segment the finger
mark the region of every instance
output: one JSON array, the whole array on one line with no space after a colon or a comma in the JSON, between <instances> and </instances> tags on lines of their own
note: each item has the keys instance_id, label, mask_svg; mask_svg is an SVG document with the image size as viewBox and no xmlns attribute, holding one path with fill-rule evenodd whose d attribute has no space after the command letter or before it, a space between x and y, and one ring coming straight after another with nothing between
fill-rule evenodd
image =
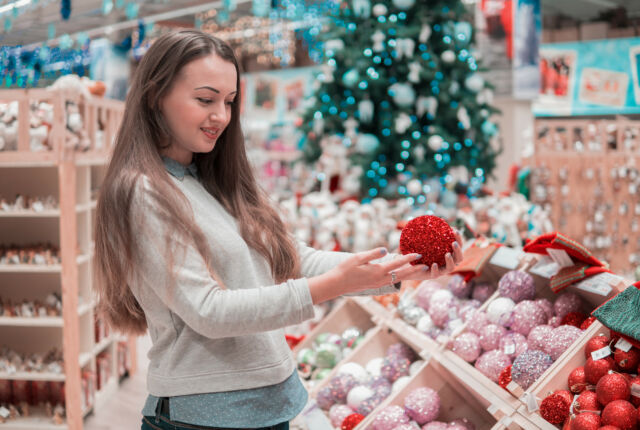
<instances>
[{"instance_id":1,"label":"finger","mask_svg":"<svg viewBox=\"0 0 640 430\"><path fill-rule=\"evenodd\" d=\"M454 257L454 261L456 264L461 262L463 259L463 255L461 247L458 242L454 242L452 246L453 247Z\"/></svg>"},{"instance_id":2,"label":"finger","mask_svg":"<svg viewBox=\"0 0 640 430\"><path fill-rule=\"evenodd\" d=\"M428 266L420 264L414 266L410 265L406 265L399 269L395 271L398 280L406 280L423 279L426 271L425 269L428 269Z\"/></svg>"},{"instance_id":3,"label":"finger","mask_svg":"<svg viewBox=\"0 0 640 430\"><path fill-rule=\"evenodd\" d=\"M446 272L451 272L455 267L455 263L453 259L453 256L449 253L447 253L445 257L446 265Z\"/></svg>"},{"instance_id":4,"label":"finger","mask_svg":"<svg viewBox=\"0 0 640 430\"><path fill-rule=\"evenodd\" d=\"M386 248L376 248L371 250L360 252L354 255L354 259L355 265L362 265L383 257L388 254Z\"/></svg>"},{"instance_id":5,"label":"finger","mask_svg":"<svg viewBox=\"0 0 640 430\"><path fill-rule=\"evenodd\" d=\"M408 254L394 259L388 262L380 264L382 271L389 272L393 270L399 269L401 267L422 257L420 254L412 253L413 254Z\"/></svg>"},{"instance_id":6,"label":"finger","mask_svg":"<svg viewBox=\"0 0 640 430\"><path fill-rule=\"evenodd\" d=\"M434 278L435 278L439 277L440 273L439 267L438 267L437 263L433 263L430 270L433 277Z\"/></svg>"},{"instance_id":7,"label":"finger","mask_svg":"<svg viewBox=\"0 0 640 430\"><path fill-rule=\"evenodd\" d=\"M463 244L463 239L459 231L458 230L454 230L454 233L456 241L459 245L461 248Z\"/></svg>"}]
</instances>

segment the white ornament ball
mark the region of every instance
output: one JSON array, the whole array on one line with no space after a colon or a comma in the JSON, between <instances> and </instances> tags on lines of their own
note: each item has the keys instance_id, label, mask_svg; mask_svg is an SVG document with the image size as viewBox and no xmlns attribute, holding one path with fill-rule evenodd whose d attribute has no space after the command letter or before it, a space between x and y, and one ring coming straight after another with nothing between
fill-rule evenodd
<instances>
[{"instance_id":1,"label":"white ornament ball","mask_svg":"<svg viewBox=\"0 0 640 430\"><path fill-rule=\"evenodd\" d=\"M441 57L444 62L449 64L454 62L456 58L456 56L454 52L450 50L445 50L441 55Z\"/></svg>"},{"instance_id":2,"label":"white ornament ball","mask_svg":"<svg viewBox=\"0 0 640 430\"><path fill-rule=\"evenodd\" d=\"M381 369L383 365L384 359L384 358L380 357L382 358L376 358L371 360L366 364L365 368L368 373L373 377L375 378L376 377L381 376Z\"/></svg>"},{"instance_id":3,"label":"white ornament ball","mask_svg":"<svg viewBox=\"0 0 640 430\"><path fill-rule=\"evenodd\" d=\"M369 398L376 393L369 387L363 385L359 385L351 389L347 395L347 405L355 410L359 407L361 403Z\"/></svg>"},{"instance_id":4,"label":"white ornament ball","mask_svg":"<svg viewBox=\"0 0 640 430\"><path fill-rule=\"evenodd\" d=\"M484 88L484 80L479 74L475 73L465 79L465 86L471 91L476 93L480 91Z\"/></svg>"},{"instance_id":5,"label":"white ornament ball","mask_svg":"<svg viewBox=\"0 0 640 430\"><path fill-rule=\"evenodd\" d=\"M413 376L418 373L424 363L425 363L424 360L417 360L410 365L409 371L409 375L412 376Z\"/></svg>"},{"instance_id":6,"label":"white ornament ball","mask_svg":"<svg viewBox=\"0 0 640 430\"><path fill-rule=\"evenodd\" d=\"M385 16L389 12L388 11L387 7L383 4L378 4L374 5L372 11L373 11L373 15L377 17L380 16Z\"/></svg>"},{"instance_id":7,"label":"white ornament ball","mask_svg":"<svg viewBox=\"0 0 640 430\"><path fill-rule=\"evenodd\" d=\"M399 391L412 380L410 376L402 376L395 381L392 386L392 393L395 393Z\"/></svg>"},{"instance_id":8,"label":"white ornament ball","mask_svg":"<svg viewBox=\"0 0 640 430\"><path fill-rule=\"evenodd\" d=\"M367 382L370 378L369 374L366 369L359 364L353 362L349 362L342 365L338 370L337 374L348 374L354 377L358 382L363 384Z\"/></svg>"},{"instance_id":9,"label":"white ornament ball","mask_svg":"<svg viewBox=\"0 0 640 430\"><path fill-rule=\"evenodd\" d=\"M429 315L424 315L426 316L421 317L416 326L417 330L421 332L422 333L426 333L433 329L434 325L433 321Z\"/></svg>"},{"instance_id":10,"label":"white ornament ball","mask_svg":"<svg viewBox=\"0 0 640 430\"><path fill-rule=\"evenodd\" d=\"M397 8L403 10L407 10L411 8L415 4L415 0L392 0L393 5Z\"/></svg>"},{"instance_id":11,"label":"white ornament ball","mask_svg":"<svg viewBox=\"0 0 640 430\"><path fill-rule=\"evenodd\" d=\"M442 147L444 140L441 136L437 135L432 135L428 140L428 145L431 150L435 152L439 151Z\"/></svg>"},{"instance_id":12,"label":"white ornament ball","mask_svg":"<svg viewBox=\"0 0 640 430\"><path fill-rule=\"evenodd\" d=\"M407 190L408 190L410 194L415 196L420 194L422 191L422 182L417 179L413 179L407 183Z\"/></svg>"},{"instance_id":13,"label":"white ornament ball","mask_svg":"<svg viewBox=\"0 0 640 430\"><path fill-rule=\"evenodd\" d=\"M442 290L439 290L435 291L431 297L431 301L444 301L453 300L454 296L452 292L448 290L440 289Z\"/></svg>"},{"instance_id":14,"label":"white ornament ball","mask_svg":"<svg viewBox=\"0 0 640 430\"><path fill-rule=\"evenodd\" d=\"M488 319L491 323L503 326L508 326L512 311L515 306L515 302L511 299L503 297L499 297L489 304L486 311Z\"/></svg>"}]
</instances>

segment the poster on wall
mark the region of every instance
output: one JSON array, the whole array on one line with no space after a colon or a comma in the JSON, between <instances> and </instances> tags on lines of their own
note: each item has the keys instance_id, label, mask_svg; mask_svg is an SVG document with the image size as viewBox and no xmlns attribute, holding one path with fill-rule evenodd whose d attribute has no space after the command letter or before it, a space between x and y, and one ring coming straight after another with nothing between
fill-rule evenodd
<instances>
[{"instance_id":1,"label":"poster on wall","mask_svg":"<svg viewBox=\"0 0 640 430\"><path fill-rule=\"evenodd\" d=\"M305 81L301 78L299 78L285 84L284 85L286 104L286 110L289 112L293 111L297 111L301 106L304 98L305 92Z\"/></svg>"},{"instance_id":2,"label":"poster on wall","mask_svg":"<svg viewBox=\"0 0 640 430\"><path fill-rule=\"evenodd\" d=\"M560 114L570 115L573 96L573 86L568 84L574 81L574 77L576 68L577 54L576 50L565 50L549 49L543 48L540 52L540 70L539 68L540 81L539 100L551 109Z\"/></svg>"},{"instance_id":3,"label":"poster on wall","mask_svg":"<svg viewBox=\"0 0 640 430\"><path fill-rule=\"evenodd\" d=\"M590 103L595 105L608 106L620 108L625 104L629 78L629 74L625 73L593 68L584 68L581 77L579 85L579 102L586 104Z\"/></svg>"}]
</instances>

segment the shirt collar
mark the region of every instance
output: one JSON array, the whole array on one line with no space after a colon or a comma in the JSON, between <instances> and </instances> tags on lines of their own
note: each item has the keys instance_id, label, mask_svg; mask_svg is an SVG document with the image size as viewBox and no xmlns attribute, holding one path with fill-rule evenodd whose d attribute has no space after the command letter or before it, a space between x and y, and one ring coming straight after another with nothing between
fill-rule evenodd
<instances>
[{"instance_id":1,"label":"shirt collar","mask_svg":"<svg viewBox=\"0 0 640 430\"><path fill-rule=\"evenodd\" d=\"M162 159L164 163L166 170L173 176L180 180L183 180L185 175L188 174L197 179L198 179L197 167L193 162L187 166L185 166L178 162L168 157L163 156Z\"/></svg>"}]
</instances>

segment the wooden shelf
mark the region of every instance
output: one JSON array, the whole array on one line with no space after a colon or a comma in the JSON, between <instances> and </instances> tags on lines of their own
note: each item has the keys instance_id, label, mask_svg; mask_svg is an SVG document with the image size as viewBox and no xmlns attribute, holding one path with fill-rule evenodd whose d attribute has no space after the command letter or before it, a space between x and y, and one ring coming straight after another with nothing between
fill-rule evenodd
<instances>
[{"instance_id":1,"label":"wooden shelf","mask_svg":"<svg viewBox=\"0 0 640 430\"><path fill-rule=\"evenodd\" d=\"M65 375L47 372L15 372L17 373L0 372L0 380L16 380L39 381L65 381Z\"/></svg>"},{"instance_id":2,"label":"wooden shelf","mask_svg":"<svg viewBox=\"0 0 640 430\"><path fill-rule=\"evenodd\" d=\"M28 327L63 327L63 317L0 317L0 326Z\"/></svg>"},{"instance_id":3,"label":"wooden shelf","mask_svg":"<svg viewBox=\"0 0 640 430\"><path fill-rule=\"evenodd\" d=\"M93 357L94 356L92 352L87 352L85 353L81 353L79 357L79 365L81 369L88 365Z\"/></svg>"},{"instance_id":4,"label":"wooden shelf","mask_svg":"<svg viewBox=\"0 0 640 430\"><path fill-rule=\"evenodd\" d=\"M95 302L91 301L91 302L79 305L78 310L78 316L82 316L86 314L95 307Z\"/></svg>"},{"instance_id":5,"label":"wooden shelf","mask_svg":"<svg viewBox=\"0 0 640 430\"><path fill-rule=\"evenodd\" d=\"M38 212L31 210L9 211L0 211L0 218L55 218L60 216L60 209L51 209L49 210L45 210Z\"/></svg>"},{"instance_id":6,"label":"wooden shelf","mask_svg":"<svg viewBox=\"0 0 640 430\"><path fill-rule=\"evenodd\" d=\"M63 267L59 264L47 265L25 264L0 264L0 273L60 273Z\"/></svg>"},{"instance_id":7,"label":"wooden shelf","mask_svg":"<svg viewBox=\"0 0 640 430\"><path fill-rule=\"evenodd\" d=\"M53 423L51 418L44 416L31 416L29 417L20 417L16 419L12 419L0 425L0 430L66 430L69 428L67 424L57 425Z\"/></svg>"}]
</instances>

